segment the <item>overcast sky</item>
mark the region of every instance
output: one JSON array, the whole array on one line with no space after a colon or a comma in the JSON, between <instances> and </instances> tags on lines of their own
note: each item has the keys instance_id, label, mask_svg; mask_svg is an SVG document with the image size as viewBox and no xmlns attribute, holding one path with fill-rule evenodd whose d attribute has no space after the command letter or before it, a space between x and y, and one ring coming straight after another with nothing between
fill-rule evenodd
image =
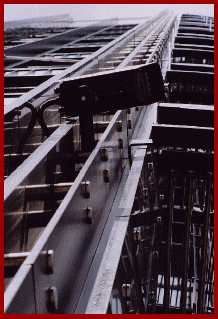
<instances>
[{"instance_id":1,"label":"overcast sky","mask_svg":"<svg viewBox=\"0 0 218 319\"><path fill-rule=\"evenodd\" d=\"M142 17L155 15L167 7L178 14L184 13L188 13L211 16L214 16L214 4L4 4L4 21L26 19L45 16L62 14L69 13L70 17L77 21L80 20L105 19L119 17L117 18L136 17Z\"/></svg>"}]
</instances>

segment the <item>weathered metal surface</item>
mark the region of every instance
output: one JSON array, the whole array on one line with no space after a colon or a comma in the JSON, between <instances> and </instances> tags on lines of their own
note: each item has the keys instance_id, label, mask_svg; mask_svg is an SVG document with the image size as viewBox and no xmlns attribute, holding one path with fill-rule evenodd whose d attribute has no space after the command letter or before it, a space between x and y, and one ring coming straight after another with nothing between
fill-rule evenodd
<instances>
[{"instance_id":1,"label":"weathered metal surface","mask_svg":"<svg viewBox=\"0 0 218 319\"><path fill-rule=\"evenodd\" d=\"M36 312L35 294L34 277L33 270L31 265L23 265L18 271L16 276L14 278L13 282L11 282L6 291L4 297L4 309L5 313L10 314L35 314Z\"/></svg>"},{"instance_id":2,"label":"weathered metal surface","mask_svg":"<svg viewBox=\"0 0 218 319\"><path fill-rule=\"evenodd\" d=\"M68 124L64 124L59 127L59 129L53 133L53 135L35 151L34 156L33 154L15 171L5 180L4 189L4 210L5 214L4 223L6 231L5 232L5 253L11 252L12 247L16 244L21 233L21 224L22 216L17 216L8 214L6 213L12 212L21 211L26 201L25 194L25 186L28 185L35 184L46 183L46 177L48 168L49 158L55 156L57 144L59 146L63 143L62 139L70 134L73 139L73 135L72 131L73 125ZM12 250L14 252L19 251L19 243L17 248Z\"/></svg>"},{"instance_id":3,"label":"weathered metal surface","mask_svg":"<svg viewBox=\"0 0 218 319\"><path fill-rule=\"evenodd\" d=\"M88 260L92 259L95 251L95 248L90 249L89 245L95 237L95 245L97 245L115 195L119 182L118 176L122 174L123 157L124 151L118 149L118 136L123 134L124 144L126 146L125 111L121 115L119 111L110 126L106 131L99 143L87 161L67 195L64 201L48 225L45 233L41 235L40 239L31 252L30 258L26 260L25 264L33 264L29 260L35 260L41 251L37 248L38 244L44 252L45 249L44 245L49 246L55 253L55 257L59 264L55 268L54 282L60 294L60 300L62 300L59 307L59 313L72 313L80 293L81 283L89 267ZM36 266L35 272L36 276L35 281L37 288L37 294L36 299L40 298L41 294L44 290L43 280L43 274L37 275L39 270ZM80 185L83 180L89 180L91 191L90 199L84 199L81 193L81 189ZM89 206L93 208L93 224L88 226L85 222L84 209ZM102 162L99 153L105 142L107 142L107 147L109 151L109 161L106 163ZM68 297L73 294L75 302L68 304L67 299L62 297L64 292L68 290L71 285L73 287ZM103 179L103 169L106 165L110 173L110 183L105 183ZM123 120L124 131L121 133L116 133L116 120ZM101 214L103 203L98 201L94 194L98 194L105 201L105 206L104 215ZM37 313L44 313L45 309L45 300L42 305L39 301ZM78 264L85 266L80 268L84 275L77 276L77 272L72 272L72 269L78 269ZM117 144L110 147L110 140L117 135ZM63 270L62 265L66 263L64 267L66 274L66 281L61 279ZM113 188L113 192L109 191ZM83 250L86 249L86 254ZM77 203L75 206L75 199ZM61 261L61 268L59 263Z\"/></svg>"},{"instance_id":4,"label":"weathered metal surface","mask_svg":"<svg viewBox=\"0 0 218 319\"><path fill-rule=\"evenodd\" d=\"M116 218L111 231L104 254L101 259L101 262L99 270L96 276L95 282L85 313L89 314L93 313L104 314L107 312L108 303L110 298L112 287L114 282L117 269L123 244L130 218L135 196L142 170L147 147L146 146L142 146L134 152L131 169L126 182L118 207L116 214ZM150 137L151 128L151 124L154 120L154 111L155 105L148 105L142 124L138 132L138 136L145 138Z\"/></svg>"},{"instance_id":5,"label":"weathered metal surface","mask_svg":"<svg viewBox=\"0 0 218 319\"><path fill-rule=\"evenodd\" d=\"M13 211L13 207L10 208L10 210L7 209L7 201L10 195L11 197L13 193L17 188L20 185L26 185L27 183L31 183L31 178L33 184L37 182L37 174L40 170L40 174L38 174L38 179L39 177L40 183L44 177L45 179L45 169L39 168L38 165L43 165L43 161L46 160L46 156L52 151L56 151L55 147L60 143L62 138L64 137L72 131L73 125L71 124L62 124L57 131L54 132L53 135L38 148L33 155L26 160L24 165L19 166L19 168L13 173L10 176L5 182L4 187L4 198L6 206L6 211ZM30 178L30 174L33 174L34 177Z\"/></svg>"},{"instance_id":6,"label":"weathered metal surface","mask_svg":"<svg viewBox=\"0 0 218 319\"><path fill-rule=\"evenodd\" d=\"M129 176L127 180L122 198L117 212L117 216L111 231L107 246L104 253L99 271L96 278L94 287L91 294L88 305L86 309L86 314L91 314L95 313L102 314L106 314L109 300L119 261L124 239L127 229L134 199L138 182L141 172L144 161L144 157L146 153L146 148L138 151L133 162Z\"/></svg>"}]
</instances>

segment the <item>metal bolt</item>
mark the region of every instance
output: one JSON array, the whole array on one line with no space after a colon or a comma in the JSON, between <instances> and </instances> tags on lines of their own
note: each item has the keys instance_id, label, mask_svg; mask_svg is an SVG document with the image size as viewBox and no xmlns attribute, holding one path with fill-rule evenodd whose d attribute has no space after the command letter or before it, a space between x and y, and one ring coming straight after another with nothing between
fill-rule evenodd
<instances>
[{"instance_id":1,"label":"metal bolt","mask_svg":"<svg viewBox=\"0 0 218 319\"><path fill-rule=\"evenodd\" d=\"M151 171L149 172L153 171L153 163L151 162L149 163L148 164L148 171Z\"/></svg>"},{"instance_id":2,"label":"metal bolt","mask_svg":"<svg viewBox=\"0 0 218 319\"><path fill-rule=\"evenodd\" d=\"M51 312L56 311L58 308L58 295L56 287L50 287L47 291L47 300L48 310Z\"/></svg>"},{"instance_id":3,"label":"metal bolt","mask_svg":"<svg viewBox=\"0 0 218 319\"><path fill-rule=\"evenodd\" d=\"M140 231L135 231L134 234L134 239L137 243L138 242L141 240L141 235Z\"/></svg>"},{"instance_id":4,"label":"metal bolt","mask_svg":"<svg viewBox=\"0 0 218 319\"><path fill-rule=\"evenodd\" d=\"M144 188L143 190L143 194L145 198L148 198L148 188Z\"/></svg>"},{"instance_id":5,"label":"metal bolt","mask_svg":"<svg viewBox=\"0 0 218 319\"><path fill-rule=\"evenodd\" d=\"M135 310L131 309L131 311L130 309L128 313L131 314L135 314L136 313Z\"/></svg>"},{"instance_id":6,"label":"metal bolt","mask_svg":"<svg viewBox=\"0 0 218 319\"><path fill-rule=\"evenodd\" d=\"M58 112L62 114L64 114L64 107L59 107Z\"/></svg>"},{"instance_id":7,"label":"metal bolt","mask_svg":"<svg viewBox=\"0 0 218 319\"><path fill-rule=\"evenodd\" d=\"M58 87L54 89L54 93L57 94L61 93L60 92L60 88Z\"/></svg>"},{"instance_id":8,"label":"metal bolt","mask_svg":"<svg viewBox=\"0 0 218 319\"><path fill-rule=\"evenodd\" d=\"M155 298L156 300L155 296L155 292L151 291L150 293L149 291L149 297L148 295L149 301L150 303L154 303L156 301Z\"/></svg>"},{"instance_id":9,"label":"metal bolt","mask_svg":"<svg viewBox=\"0 0 218 319\"><path fill-rule=\"evenodd\" d=\"M122 121L117 121L117 132L122 132Z\"/></svg>"},{"instance_id":10,"label":"metal bolt","mask_svg":"<svg viewBox=\"0 0 218 319\"><path fill-rule=\"evenodd\" d=\"M106 148L102 148L100 151L100 156L102 161L104 162L108 161L108 150Z\"/></svg>"},{"instance_id":11,"label":"metal bolt","mask_svg":"<svg viewBox=\"0 0 218 319\"><path fill-rule=\"evenodd\" d=\"M54 272L54 251L52 250L48 250L47 253L47 258L46 273L49 274L53 274Z\"/></svg>"},{"instance_id":12,"label":"metal bolt","mask_svg":"<svg viewBox=\"0 0 218 319\"><path fill-rule=\"evenodd\" d=\"M164 201L164 196L165 195L161 194L159 196L159 201L162 202Z\"/></svg>"},{"instance_id":13,"label":"metal bolt","mask_svg":"<svg viewBox=\"0 0 218 319\"><path fill-rule=\"evenodd\" d=\"M130 284L123 284L122 287L122 291L123 297L129 299L131 294L131 288Z\"/></svg>"},{"instance_id":14,"label":"metal bolt","mask_svg":"<svg viewBox=\"0 0 218 319\"><path fill-rule=\"evenodd\" d=\"M119 146L118 144L118 149L123 149L123 140L124 139L120 138L118 140Z\"/></svg>"},{"instance_id":15,"label":"metal bolt","mask_svg":"<svg viewBox=\"0 0 218 319\"><path fill-rule=\"evenodd\" d=\"M128 120L128 124L127 127L128 129L132 129L132 125L131 120L132 119Z\"/></svg>"},{"instance_id":16,"label":"metal bolt","mask_svg":"<svg viewBox=\"0 0 218 319\"><path fill-rule=\"evenodd\" d=\"M139 111L139 107L136 107L135 110L138 111Z\"/></svg>"},{"instance_id":17,"label":"metal bolt","mask_svg":"<svg viewBox=\"0 0 218 319\"><path fill-rule=\"evenodd\" d=\"M82 191L84 198L90 198L90 182L88 181L83 182L81 183L82 189Z\"/></svg>"},{"instance_id":18,"label":"metal bolt","mask_svg":"<svg viewBox=\"0 0 218 319\"><path fill-rule=\"evenodd\" d=\"M156 258L158 257L158 251L153 251L153 257Z\"/></svg>"},{"instance_id":19,"label":"metal bolt","mask_svg":"<svg viewBox=\"0 0 218 319\"><path fill-rule=\"evenodd\" d=\"M105 183L108 183L109 181L109 170L108 169L104 169L103 172L103 178Z\"/></svg>"},{"instance_id":20,"label":"metal bolt","mask_svg":"<svg viewBox=\"0 0 218 319\"><path fill-rule=\"evenodd\" d=\"M161 223L162 219L160 216L158 217L157 218L157 222L160 223Z\"/></svg>"},{"instance_id":21,"label":"metal bolt","mask_svg":"<svg viewBox=\"0 0 218 319\"><path fill-rule=\"evenodd\" d=\"M85 212L86 220L88 224L92 224L93 220L92 209L91 207L87 207L85 210Z\"/></svg>"}]
</instances>

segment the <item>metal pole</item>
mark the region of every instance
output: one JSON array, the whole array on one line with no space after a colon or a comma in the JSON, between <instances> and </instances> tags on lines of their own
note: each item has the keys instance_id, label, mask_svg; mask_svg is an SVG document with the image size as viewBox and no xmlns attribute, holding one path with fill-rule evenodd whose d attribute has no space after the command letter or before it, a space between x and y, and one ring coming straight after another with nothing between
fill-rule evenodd
<instances>
[{"instance_id":1,"label":"metal pole","mask_svg":"<svg viewBox=\"0 0 218 319\"><path fill-rule=\"evenodd\" d=\"M208 250L208 258L206 279L207 285L207 293L208 293L206 305L205 305L207 308L208 309L211 298L213 294L212 290L213 282L213 267L214 265L213 261L214 249L214 243L213 232L209 238L210 244L210 246ZM212 235L212 239L211 237Z\"/></svg>"},{"instance_id":2,"label":"metal pole","mask_svg":"<svg viewBox=\"0 0 218 319\"><path fill-rule=\"evenodd\" d=\"M196 227L193 223L193 258L194 262L193 269L194 274L193 279L194 277L193 288L192 297L191 306L193 310L195 306L195 310L196 310L197 302L197 264L196 247L196 237L195 239L196 234L196 230L195 227Z\"/></svg>"},{"instance_id":3,"label":"metal pole","mask_svg":"<svg viewBox=\"0 0 218 319\"><path fill-rule=\"evenodd\" d=\"M164 283L164 305L165 313L167 314L169 313L170 299L170 287L171 267L171 260L172 240L172 224L173 218L174 198L174 190L175 184L174 177L175 176L171 175L169 181L170 181L169 186L169 194L168 215L168 221L167 219L168 227L168 231L166 243L166 262L165 266ZM174 174L174 170L171 170L171 173Z\"/></svg>"},{"instance_id":4,"label":"metal pole","mask_svg":"<svg viewBox=\"0 0 218 319\"><path fill-rule=\"evenodd\" d=\"M135 284L137 301L138 306L140 315L141 314L145 314L145 308L142 296L141 285L140 275L139 270L138 263L135 252L134 245L134 241L131 226L129 225L127 230L128 234L129 243L132 262L132 267L134 280Z\"/></svg>"},{"instance_id":5,"label":"metal pole","mask_svg":"<svg viewBox=\"0 0 218 319\"><path fill-rule=\"evenodd\" d=\"M79 116L80 126L81 141L82 143L81 147L83 151L92 151L95 146L94 132L93 125L93 119L92 108L91 106L94 101L94 97L93 93L90 89L90 88L85 85L78 87L77 91L80 101L79 100L81 107L81 115Z\"/></svg>"},{"instance_id":6,"label":"metal pole","mask_svg":"<svg viewBox=\"0 0 218 319\"><path fill-rule=\"evenodd\" d=\"M122 287L122 282L123 284L122 277L122 262L120 258L120 262L119 262L117 270L116 281L119 293L121 304L122 310L122 314L128 314L128 308L127 303L124 297L123 298Z\"/></svg>"},{"instance_id":7,"label":"metal pole","mask_svg":"<svg viewBox=\"0 0 218 319\"><path fill-rule=\"evenodd\" d=\"M187 208L186 219L186 231L184 245L184 254L182 278L181 293L181 298L180 305L181 313L184 314L186 313L186 309L187 289L188 274L189 264L189 251L190 243L191 223L191 218L193 206L194 185L194 179L190 176L189 183L189 195Z\"/></svg>"},{"instance_id":8,"label":"metal pole","mask_svg":"<svg viewBox=\"0 0 218 319\"><path fill-rule=\"evenodd\" d=\"M212 173L209 174L211 178L207 180L206 191L206 202L204 214L205 214L204 219L204 221L202 231L203 231L202 238L201 262L201 268L199 281L198 294L198 306L197 311L198 309L198 314L204 314L205 310L205 285L206 265L207 250L208 244L208 239L209 221L210 215L212 188Z\"/></svg>"}]
</instances>

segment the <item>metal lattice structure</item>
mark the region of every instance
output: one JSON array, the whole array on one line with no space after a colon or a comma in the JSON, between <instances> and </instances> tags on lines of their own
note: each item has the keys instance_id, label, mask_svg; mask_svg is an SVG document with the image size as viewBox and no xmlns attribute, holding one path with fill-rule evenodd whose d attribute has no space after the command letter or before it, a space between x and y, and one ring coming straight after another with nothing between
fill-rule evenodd
<instances>
[{"instance_id":1,"label":"metal lattice structure","mask_svg":"<svg viewBox=\"0 0 218 319\"><path fill-rule=\"evenodd\" d=\"M165 11L154 17L126 23L117 19L98 22L80 27L66 16L53 17L5 25L5 99L4 122L5 228L5 314L11 314L185 314L214 314L214 308L214 145L213 97L214 51L214 18L189 15L182 15L179 25L175 14ZM84 121L88 116L89 107L95 107L95 101L105 92L93 92L93 99L85 103L86 112L80 117L63 107L66 91L60 93L66 82L73 83L77 77L91 78L106 75L108 71L115 75L111 88L116 85L116 74L123 70L145 67L151 64L159 64L164 82L166 98L158 98L148 105L143 105L143 82L138 76L133 84L140 104L133 107L128 99L123 102L121 92L111 99L112 90L107 89L108 101L115 101L110 110L94 113L92 122ZM85 106L80 100L72 99L72 110Z\"/></svg>"}]
</instances>

